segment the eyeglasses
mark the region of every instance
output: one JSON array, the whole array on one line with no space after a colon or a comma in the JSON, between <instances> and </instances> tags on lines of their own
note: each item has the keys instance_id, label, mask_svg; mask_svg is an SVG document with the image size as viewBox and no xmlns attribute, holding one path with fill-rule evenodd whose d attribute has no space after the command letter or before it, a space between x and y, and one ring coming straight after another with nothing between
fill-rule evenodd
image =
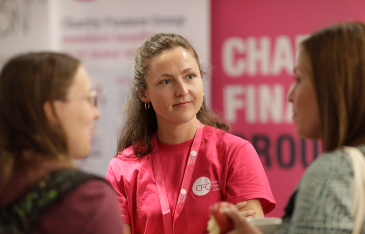
<instances>
[{"instance_id":1,"label":"eyeglasses","mask_svg":"<svg viewBox=\"0 0 365 234\"><path fill-rule=\"evenodd\" d=\"M64 99L66 100L64 101L69 101L81 99L87 99L90 103L92 105L96 107L97 107L97 92L94 90L87 94L78 94L70 95Z\"/></svg>"}]
</instances>

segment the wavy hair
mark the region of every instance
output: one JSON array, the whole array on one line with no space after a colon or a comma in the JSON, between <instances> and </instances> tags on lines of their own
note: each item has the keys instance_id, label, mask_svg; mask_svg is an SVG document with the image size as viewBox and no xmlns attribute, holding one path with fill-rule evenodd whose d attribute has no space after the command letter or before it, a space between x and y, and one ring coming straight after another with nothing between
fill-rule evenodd
<instances>
[{"instance_id":1,"label":"wavy hair","mask_svg":"<svg viewBox=\"0 0 365 234\"><path fill-rule=\"evenodd\" d=\"M157 130L157 123L156 114L152 106L146 111L144 105L146 104L140 100L138 93L147 89L146 76L149 70L149 66L153 59L157 57L165 51L180 47L186 50L192 54L198 63L201 76L203 77L204 72L203 72L200 64L198 55L190 43L180 35L160 33L152 36L140 46L136 54L133 72L133 83L131 87L130 93L126 103L126 108L124 112L126 116L124 123L118 142L118 153L131 146L136 157L143 157L151 152L151 144L149 136ZM208 109L204 98L201 108L196 115L198 120L204 124L227 131L230 129L230 126L226 123L216 114L212 111Z\"/></svg>"}]
</instances>

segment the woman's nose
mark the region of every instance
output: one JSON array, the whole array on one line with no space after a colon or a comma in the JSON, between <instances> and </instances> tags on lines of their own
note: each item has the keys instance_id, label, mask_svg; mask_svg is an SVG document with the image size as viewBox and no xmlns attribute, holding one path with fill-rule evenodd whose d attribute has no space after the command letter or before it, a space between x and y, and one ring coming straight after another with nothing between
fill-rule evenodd
<instances>
[{"instance_id":1,"label":"woman's nose","mask_svg":"<svg viewBox=\"0 0 365 234\"><path fill-rule=\"evenodd\" d=\"M100 118L101 114L98 108L96 107L95 106L95 111L94 120L96 120Z\"/></svg>"},{"instance_id":2,"label":"woman's nose","mask_svg":"<svg viewBox=\"0 0 365 234\"><path fill-rule=\"evenodd\" d=\"M289 89L288 96L287 94L287 99L289 102L293 102L293 98L294 94L293 95L294 91L295 85L294 83Z\"/></svg>"},{"instance_id":3,"label":"woman's nose","mask_svg":"<svg viewBox=\"0 0 365 234\"><path fill-rule=\"evenodd\" d=\"M177 81L177 86L176 95L179 96L184 96L188 94L188 90L185 83L183 81L179 81L178 83Z\"/></svg>"}]
</instances>

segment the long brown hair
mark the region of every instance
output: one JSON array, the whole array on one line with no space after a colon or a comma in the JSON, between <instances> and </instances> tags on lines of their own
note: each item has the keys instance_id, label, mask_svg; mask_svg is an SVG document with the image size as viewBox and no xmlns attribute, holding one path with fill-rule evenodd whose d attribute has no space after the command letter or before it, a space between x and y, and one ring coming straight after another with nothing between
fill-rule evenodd
<instances>
[{"instance_id":1,"label":"long brown hair","mask_svg":"<svg viewBox=\"0 0 365 234\"><path fill-rule=\"evenodd\" d=\"M66 137L61 126L55 127L48 121L43 109L45 103L50 101L55 117L56 115L53 105L53 101L57 99L64 99L68 89L80 64L79 60L63 54L47 52L42 53L29 53L16 56L8 61L4 66L0 74L0 195L2 194L2 190L10 177L14 169L34 166L38 162L44 160L61 160L61 157L67 157L67 148ZM31 152L31 156L27 155L27 160L23 157L24 152Z\"/></svg>"},{"instance_id":2,"label":"long brown hair","mask_svg":"<svg viewBox=\"0 0 365 234\"><path fill-rule=\"evenodd\" d=\"M324 151L328 151L333 150L344 145L354 146L360 144L365 143L365 24L358 22L345 23L337 24L319 31L315 33L301 43L310 60L313 72L313 82L317 98L321 123L322 139L322 147Z\"/></svg>"},{"instance_id":3,"label":"long brown hair","mask_svg":"<svg viewBox=\"0 0 365 234\"><path fill-rule=\"evenodd\" d=\"M147 84L145 78L149 70L149 66L152 60L167 50L170 50L178 47L182 47L193 55L199 65L200 73L202 77L204 73L199 62L199 57L195 50L187 40L180 35L159 33L150 37L150 38L141 45L136 54L133 73L133 82L129 96L126 103L126 108L124 112L126 116L120 137L118 141L118 153L131 146L136 157L143 157L151 152L151 143L149 137L151 134L157 130L157 121L155 112L152 106L146 111L144 105L146 104L140 100L138 93L147 89ZM204 124L228 131L231 127L226 123L216 114L208 109L204 98L201 108L197 114L197 119Z\"/></svg>"}]
</instances>

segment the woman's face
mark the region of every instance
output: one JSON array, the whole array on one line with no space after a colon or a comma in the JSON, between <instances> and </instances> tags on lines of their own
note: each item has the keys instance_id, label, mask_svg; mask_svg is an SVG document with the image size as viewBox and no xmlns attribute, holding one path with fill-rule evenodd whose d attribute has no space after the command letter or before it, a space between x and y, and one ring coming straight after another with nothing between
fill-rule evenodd
<instances>
[{"instance_id":1,"label":"woman's face","mask_svg":"<svg viewBox=\"0 0 365 234\"><path fill-rule=\"evenodd\" d=\"M297 132L301 136L306 138L315 139L320 139L321 137L320 118L319 114L318 105L312 81L312 70L308 56L303 48L299 48L296 61L294 70L295 76L296 81L288 96L288 101L293 103L293 119L295 123Z\"/></svg>"},{"instance_id":2,"label":"woman's face","mask_svg":"<svg viewBox=\"0 0 365 234\"><path fill-rule=\"evenodd\" d=\"M154 109L155 110L158 123L165 121L176 124L188 122L196 118L196 114L201 108L203 101L203 84L198 63L193 55L188 51L180 47L179 47L164 52L152 61L149 66L149 71L146 77L147 89L145 92L140 92L140 97L143 102L151 102Z\"/></svg>"},{"instance_id":3,"label":"woman's face","mask_svg":"<svg viewBox=\"0 0 365 234\"><path fill-rule=\"evenodd\" d=\"M67 140L67 144L70 156L74 159L86 157L90 153L92 132L94 128L93 122L100 117L100 113L96 106L92 103L90 98L92 94L92 85L88 74L84 67L80 65L76 73L72 83L67 92L66 97L66 101L55 101L54 106L56 113L63 128L66 134Z\"/></svg>"}]
</instances>

